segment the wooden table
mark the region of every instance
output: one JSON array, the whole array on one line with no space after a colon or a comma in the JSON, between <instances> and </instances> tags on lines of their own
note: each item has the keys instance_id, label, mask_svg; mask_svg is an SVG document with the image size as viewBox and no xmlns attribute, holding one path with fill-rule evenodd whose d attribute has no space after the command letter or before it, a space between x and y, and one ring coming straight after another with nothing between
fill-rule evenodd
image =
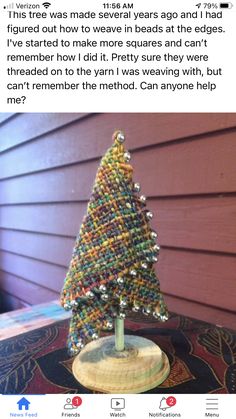
<instances>
[{"instance_id":1,"label":"wooden table","mask_svg":"<svg viewBox=\"0 0 236 419\"><path fill-rule=\"evenodd\" d=\"M70 313L65 311L60 305L58 301L54 299L54 301L47 303L37 305L5 313L0 315L0 340L2 340L18 335L22 334L41 327L49 325L57 321L58 321L70 318Z\"/></svg>"}]
</instances>

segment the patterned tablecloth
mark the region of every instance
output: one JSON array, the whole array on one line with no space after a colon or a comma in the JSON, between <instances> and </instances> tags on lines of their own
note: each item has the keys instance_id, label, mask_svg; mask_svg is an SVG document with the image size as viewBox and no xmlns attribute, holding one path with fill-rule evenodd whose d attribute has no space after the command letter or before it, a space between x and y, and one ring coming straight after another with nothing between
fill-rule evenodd
<instances>
[{"instance_id":1,"label":"patterned tablecloth","mask_svg":"<svg viewBox=\"0 0 236 419\"><path fill-rule=\"evenodd\" d=\"M169 376L161 386L149 391L149 393L210 393L214 394L227 393L236 393L236 332L199 321L176 315L172 315L168 322L161 324L150 318L137 317L126 319L126 333L142 336L152 340L158 344L167 354L171 365L171 372ZM4 332L0 344L0 394L31 394L54 393L91 393L88 389L83 388L74 378L71 372L73 359L68 356L65 346L68 329L68 318L57 322L51 317L47 326L39 327L35 329L32 323L30 332L23 333L23 329L18 328L21 333L4 339ZM8 328L12 326L8 323Z\"/></svg>"}]
</instances>

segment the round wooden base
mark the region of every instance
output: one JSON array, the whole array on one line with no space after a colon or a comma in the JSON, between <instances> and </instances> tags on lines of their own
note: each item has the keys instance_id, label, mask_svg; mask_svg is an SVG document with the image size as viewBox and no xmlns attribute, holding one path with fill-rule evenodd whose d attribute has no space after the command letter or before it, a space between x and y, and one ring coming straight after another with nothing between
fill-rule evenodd
<instances>
[{"instance_id":1,"label":"round wooden base","mask_svg":"<svg viewBox=\"0 0 236 419\"><path fill-rule=\"evenodd\" d=\"M149 340L138 336L125 335L125 350L119 352L115 350L115 340L114 336L102 338L89 343L85 347L75 359L72 368L75 378L85 387L99 392L116 394L133 393L140 393L153 388L162 383L166 379L169 374L170 369L169 362L167 357L156 344Z\"/></svg>"}]
</instances>

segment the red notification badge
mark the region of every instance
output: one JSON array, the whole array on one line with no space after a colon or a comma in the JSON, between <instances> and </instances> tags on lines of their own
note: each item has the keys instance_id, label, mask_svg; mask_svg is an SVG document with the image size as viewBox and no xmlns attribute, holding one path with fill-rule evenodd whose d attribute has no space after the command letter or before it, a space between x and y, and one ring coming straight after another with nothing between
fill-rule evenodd
<instances>
[{"instance_id":1,"label":"red notification badge","mask_svg":"<svg viewBox=\"0 0 236 419\"><path fill-rule=\"evenodd\" d=\"M167 398L166 401L167 405L170 407L174 406L176 403L176 398L172 396L171 396Z\"/></svg>"},{"instance_id":2,"label":"red notification badge","mask_svg":"<svg viewBox=\"0 0 236 419\"><path fill-rule=\"evenodd\" d=\"M82 404L82 400L81 397L77 396L76 396L72 398L72 405L78 407Z\"/></svg>"}]
</instances>

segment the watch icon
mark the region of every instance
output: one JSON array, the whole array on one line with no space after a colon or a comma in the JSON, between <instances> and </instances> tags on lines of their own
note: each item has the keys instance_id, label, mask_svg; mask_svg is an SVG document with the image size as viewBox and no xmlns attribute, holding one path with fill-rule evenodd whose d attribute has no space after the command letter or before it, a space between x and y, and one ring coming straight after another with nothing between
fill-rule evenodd
<instances>
[{"instance_id":1,"label":"watch icon","mask_svg":"<svg viewBox=\"0 0 236 419\"><path fill-rule=\"evenodd\" d=\"M123 398L112 398L111 401L111 408L115 410L121 410L125 408L125 399Z\"/></svg>"}]
</instances>

